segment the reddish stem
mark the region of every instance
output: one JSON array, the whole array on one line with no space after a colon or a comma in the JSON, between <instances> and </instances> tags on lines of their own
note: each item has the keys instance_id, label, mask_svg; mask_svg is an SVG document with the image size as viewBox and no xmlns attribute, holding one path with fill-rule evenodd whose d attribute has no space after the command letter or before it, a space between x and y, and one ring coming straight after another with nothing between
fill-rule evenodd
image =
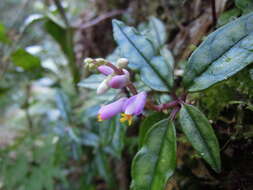
<instances>
[{"instance_id":1,"label":"reddish stem","mask_svg":"<svg viewBox=\"0 0 253 190\"><path fill-rule=\"evenodd\" d=\"M176 116L176 115L179 111L180 110L180 106L178 106L174 108L171 113L169 117L171 120L174 120Z\"/></svg>"},{"instance_id":2,"label":"reddish stem","mask_svg":"<svg viewBox=\"0 0 253 190\"><path fill-rule=\"evenodd\" d=\"M120 69L116 67L116 66L111 63L108 62L104 65L108 66L114 70L114 71L117 75L121 75L125 73Z\"/></svg>"}]
</instances>

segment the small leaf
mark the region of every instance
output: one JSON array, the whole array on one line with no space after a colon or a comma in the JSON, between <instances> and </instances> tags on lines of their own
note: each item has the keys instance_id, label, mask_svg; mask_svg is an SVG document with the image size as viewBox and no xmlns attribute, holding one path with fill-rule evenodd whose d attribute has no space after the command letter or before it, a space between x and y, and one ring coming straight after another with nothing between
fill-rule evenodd
<instances>
[{"instance_id":1,"label":"small leaf","mask_svg":"<svg viewBox=\"0 0 253 190\"><path fill-rule=\"evenodd\" d=\"M221 166L220 159L220 155L219 144L215 134L212 128L204 114L201 112L195 107L194 106L185 104L186 105L183 105L180 111L180 118L179 118L183 131L187 137L190 142L196 150L216 172L220 172Z\"/></svg>"},{"instance_id":2,"label":"small leaf","mask_svg":"<svg viewBox=\"0 0 253 190\"><path fill-rule=\"evenodd\" d=\"M144 119L140 126L139 137L139 147L141 147L143 145L145 136L147 132L154 124L163 119L164 119L165 115L159 112L148 116L148 117Z\"/></svg>"},{"instance_id":3,"label":"small leaf","mask_svg":"<svg viewBox=\"0 0 253 190\"><path fill-rule=\"evenodd\" d=\"M41 68L41 63L39 58L29 53L23 49L18 49L18 50L12 53L11 55L11 59L12 61L15 65L20 67L27 71L34 71L36 69Z\"/></svg>"},{"instance_id":4,"label":"small leaf","mask_svg":"<svg viewBox=\"0 0 253 190\"><path fill-rule=\"evenodd\" d=\"M203 90L221 81L225 80L238 72L253 62L253 13L241 17L238 19L220 28L208 36L206 40L194 51L189 60L185 72L183 82L190 92L198 91Z\"/></svg>"},{"instance_id":5,"label":"small leaf","mask_svg":"<svg viewBox=\"0 0 253 190\"><path fill-rule=\"evenodd\" d=\"M1 22L0 25L0 43L3 42L1 43L6 43L7 44L11 43L11 42L7 34L5 27Z\"/></svg>"},{"instance_id":6,"label":"small leaf","mask_svg":"<svg viewBox=\"0 0 253 190\"><path fill-rule=\"evenodd\" d=\"M125 57L129 59L129 67L132 69L141 70L141 78L145 84L157 91L169 91L172 85L172 70L169 64L166 63L164 59L160 56L158 56L155 48L150 40L144 35L142 35L138 32L132 27L127 26L122 22L117 20L113 20L113 24L114 38L117 43L118 43L122 57Z\"/></svg>"},{"instance_id":7,"label":"small leaf","mask_svg":"<svg viewBox=\"0 0 253 190\"><path fill-rule=\"evenodd\" d=\"M167 119L164 119L153 126L148 132L145 138L143 146L140 150L136 155L133 161L132 166L132 181L131 188L134 190L160 190L164 189L167 181L172 175L176 167L176 135L175 128L173 123Z\"/></svg>"}]
</instances>

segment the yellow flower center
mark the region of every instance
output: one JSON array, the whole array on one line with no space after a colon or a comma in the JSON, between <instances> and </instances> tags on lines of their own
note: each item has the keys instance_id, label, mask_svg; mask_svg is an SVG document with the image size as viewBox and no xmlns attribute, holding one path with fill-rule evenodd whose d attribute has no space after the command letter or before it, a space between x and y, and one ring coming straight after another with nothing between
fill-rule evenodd
<instances>
[{"instance_id":1,"label":"yellow flower center","mask_svg":"<svg viewBox=\"0 0 253 190\"><path fill-rule=\"evenodd\" d=\"M98 122L102 122L104 120L102 119L100 114L98 114L97 117Z\"/></svg>"},{"instance_id":2,"label":"yellow flower center","mask_svg":"<svg viewBox=\"0 0 253 190\"><path fill-rule=\"evenodd\" d=\"M128 122L129 127L132 123L132 119L133 119L132 115L123 113L121 115L120 122L123 123L126 121L128 121Z\"/></svg>"}]
</instances>

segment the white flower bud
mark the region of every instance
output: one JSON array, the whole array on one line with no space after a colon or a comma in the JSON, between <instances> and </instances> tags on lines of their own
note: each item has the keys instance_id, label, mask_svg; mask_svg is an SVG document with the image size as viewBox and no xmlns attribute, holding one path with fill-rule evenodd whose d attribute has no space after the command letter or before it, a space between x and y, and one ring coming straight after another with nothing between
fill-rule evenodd
<instances>
[{"instance_id":1,"label":"white flower bud","mask_svg":"<svg viewBox=\"0 0 253 190\"><path fill-rule=\"evenodd\" d=\"M95 60L97 65L102 65L106 63L106 60L102 58L96 58Z\"/></svg>"},{"instance_id":2,"label":"white flower bud","mask_svg":"<svg viewBox=\"0 0 253 190\"><path fill-rule=\"evenodd\" d=\"M98 96L99 95L104 93L110 88L108 84L107 84L109 80L110 80L112 76L108 76L107 78L103 80L101 84L98 86L97 91Z\"/></svg>"},{"instance_id":3,"label":"white flower bud","mask_svg":"<svg viewBox=\"0 0 253 190\"><path fill-rule=\"evenodd\" d=\"M93 63L95 61L91 58L85 58L84 63L89 64Z\"/></svg>"},{"instance_id":4,"label":"white flower bud","mask_svg":"<svg viewBox=\"0 0 253 190\"><path fill-rule=\"evenodd\" d=\"M124 58L119 58L117 61L116 65L120 68L126 68L129 62L128 59Z\"/></svg>"}]
</instances>

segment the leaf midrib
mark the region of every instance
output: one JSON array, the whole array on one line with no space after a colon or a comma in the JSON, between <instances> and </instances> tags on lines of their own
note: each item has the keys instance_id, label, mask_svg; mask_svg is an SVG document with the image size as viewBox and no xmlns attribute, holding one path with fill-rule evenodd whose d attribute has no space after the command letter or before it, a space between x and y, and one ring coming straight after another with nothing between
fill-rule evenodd
<instances>
[{"instance_id":1,"label":"leaf midrib","mask_svg":"<svg viewBox=\"0 0 253 190\"><path fill-rule=\"evenodd\" d=\"M250 32L250 33L243 36L235 43L225 51L219 56L206 65L206 67L204 69L194 76L194 77L191 81L189 85L189 87L193 85L193 84L196 79L196 78L200 77L203 73L207 71L210 66L211 65L216 61L221 58L225 54L233 48L245 38L252 33L253 33L253 32Z\"/></svg>"},{"instance_id":2,"label":"leaf midrib","mask_svg":"<svg viewBox=\"0 0 253 190\"><path fill-rule=\"evenodd\" d=\"M208 153L214 162L217 170L218 168L218 162L217 164L216 160L213 155L212 152L211 148L209 146L202 136L203 136L202 132L201 131L196 123L192 118L193 118L190 110L187 110L189 109L185 106L184 106L187 112L190 116L190 118L192 122L196 127L196 128L198 131L200 135L201 141L204 142L204 143L208 150Z\"/></svg>"},{"instance_id":3,"label":"leaf midrib","mask_svg":"<svg viewBox=\"0 0 253 190\"><path fill-rule=\"evenodd\" d=\"M166 125L167 121L169 125L168 127L164 126L162 126L166 128L164 134L162 138L163 139L158 153L157 155L160 155L164 146L165 142L165 140L164 140L166 137L168 130L169 126L170 128L170 123L168 119L167 119L163 121L163 125ZM152 171L152 176L156 175L155 174L158 166L158 162L159 163L161 159L160 160L160 156L159 156L156 162L153 172ZM149 190L152 190L153 184L152 186L154 179L154 177L153 177L151 181Z\"/></svg>"},{"instance_id":4,"label":"leaf midrib","mask_svg":"<svg viewBox=\"0 0 253 190\"><path fill-rule=\"evenodd\" d=\"M159 72L150 62L144 55L135 45L131 40L125 33L121 27L117 22L116 24L122 33L125 37L136 50L144 59L145 61L152 69L159 77L164 84L167 88L168 90L170 89L170 85L168 84L167 83L167 82Z\"/></svg>"}]
</instances>

